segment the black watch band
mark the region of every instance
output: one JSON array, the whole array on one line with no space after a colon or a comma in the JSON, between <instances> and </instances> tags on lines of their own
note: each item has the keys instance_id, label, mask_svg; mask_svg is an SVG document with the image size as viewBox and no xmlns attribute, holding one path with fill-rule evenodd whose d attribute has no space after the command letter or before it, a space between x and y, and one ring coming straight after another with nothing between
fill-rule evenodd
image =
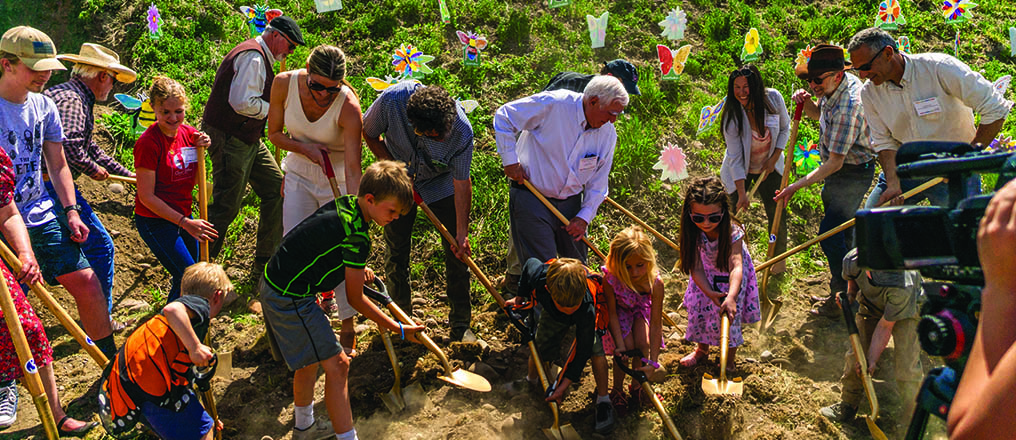
<instances>
[{"instance_id":1,"label":"black watch band","mask_svg":"<svg viewBox=\"0 0 1016 440\"><path fill-rule=\"evenodd\" d=\"M65 214L72 210L77 211L80 213L83 207L79 204L73 204L63 208Z\"/></svg>"}]
</instances>

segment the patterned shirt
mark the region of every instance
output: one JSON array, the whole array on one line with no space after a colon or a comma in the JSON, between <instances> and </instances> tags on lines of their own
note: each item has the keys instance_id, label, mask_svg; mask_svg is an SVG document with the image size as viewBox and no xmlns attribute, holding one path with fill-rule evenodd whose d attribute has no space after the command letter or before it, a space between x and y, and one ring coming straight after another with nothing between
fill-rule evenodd
<instances>
[{"instance_id":1,"label":"patterned shirt","mask_svg":"<svg viewBox=\"0 0 1016 440\"><path fill-rule=\"evenodd\" d=\"M449 133L440 141L417 135L407 116L406 109L409 98L416 89L425 86L409 81L405 81L387 88L370 106L363 116L363 130L366 137L375 138L383 134L386 148L393 157L408 164L408 173L414 180L414 187L427 204L455 195L453 180L468 180L473 151L473 130L461 105L456 105L457 117Z\"/></svg>"},{"instance_id":2,"label":"patterned shirt","mask_svg":"<svg viewBox=\"0 0 1016 440\"><path fill-rule=\"evenodd\" d=\"M284 295L307 297L323 291L333 290L345 279L345 267L360 269L365 267L370 251L369 224L360 209L355 195L347 195L321 207L293 229L285 236L276 253L265 267L265 281L276 290Z\"/></svg>"},{"instance_id":3,"label":"patterned shirt","mask_svg":"<svg viewBox=\"0 0 1016 440\"><path fill-rule=\"evenodd\" d=\"M77 76L68 81L45 90L44 94L54 101L59 111L64 134L63 142L64 154L75 178L82 174L91 176L97 173L100 167L115 175L130 176L130 171L104 152L92 139L94 125L93 116L93 108L95 101L95 95ZM42 170L46 173L46 165L43 161Z\"/></svg>"},{"instance_id":4,"label":"patterned shirt","mask_svg":"<svg viewBox=\"0 0 1016 440\"><path fill-rule=\"evenodd\" d=\"M864 118L864 114L860 94L862 86L860 79L846 72L842 81L833 93L820 99L819 104L821 111L820 120L820 154L823 162L828 160L830 153L845 154L844 164L856 165L870 162L874 157L874 153L869 144L869 130Z\"/></svg>"},{"instance_id":5,"label":"patterned shirt","mask_svg":"<svg viewBox=\"0 0 1016 440\"><path fill-rule=\"evenodd\" d=\"M17 180L14 199L27 227L32 228L56 219L55 204L43 186L40 163L44 162L43 149L45 142L62 142L63 134L58 111L53 101L44 95L36 93L28 93L26 102L18 104L0 98L0 143L12 161Z\"/></svg>"}]
</instances>

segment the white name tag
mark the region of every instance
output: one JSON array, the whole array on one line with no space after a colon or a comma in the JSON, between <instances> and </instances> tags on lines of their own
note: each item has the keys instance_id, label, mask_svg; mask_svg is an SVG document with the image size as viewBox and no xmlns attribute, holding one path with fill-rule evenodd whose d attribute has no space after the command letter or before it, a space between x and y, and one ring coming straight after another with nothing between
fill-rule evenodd
<instances>
[{"instance_id":1,"label":"white name tag","mask_svg":"<svg viewBox=\"0 0 1016 440\"><path fill-rule=\"evenodd\" d=\"M185 147L181 149L181 155L184 161L184 165L189 165L197 162L197 152L195 147Z\"/></svg>"},{"instance_id":2,"label":"white name tag","mask_svg":"<svg viewBox=\"0 0 1016 440\"><path fill-rule=\"evenodd\" d=\"M914 106L918 116L924 116L932 114L941 112L941 108L939 103L936 97L930 98L914 102Z\"/></svg>"},{"instance_id":3,"label":"white name tag","mask_svg":"<svg viewBox=\"0 0 1016 440\"><path fill-rule=\"evenodd\" d=\"M586 157L581 159L579 163L579 170L577 171L584 172L594 170L596 167L598 158L595 156L590 157Z\"/></svg>"}]
</instances>

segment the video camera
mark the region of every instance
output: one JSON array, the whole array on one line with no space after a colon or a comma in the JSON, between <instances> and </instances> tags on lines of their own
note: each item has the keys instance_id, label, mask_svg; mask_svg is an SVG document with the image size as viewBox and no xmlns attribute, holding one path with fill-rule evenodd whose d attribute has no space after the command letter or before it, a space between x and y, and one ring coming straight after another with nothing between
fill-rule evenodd
<instances>
[{"instance_id":1,"label":"video camera","mask_svg":"<svg viewBox=\"0 0 1016 440\"><path fill-rule=\"evenodd\" d=\"M897 173L900 178L924 178L943 177L948 180L949 206L911 206L878 208L858 211L856 215L858 262L862 268L877 270L919 270L926 279L948 281L953 283L930 281L923 284L928 299L921 309L922 318L917 329L922 348L930 355L943 357L948 365L933 369L927 376L917 397L917 408L907 433L906 439L922 438L930 413L945 419L974 339L980 307L980 292L984 279L977 252L977 230L992 194L966 196L979 193L980 187L973 187L971 176L976 173L998 173L995 191L1016 176L1016 154L1009 152L981 151L966 143L942 142L916 142L903 145L897 153Z\"/></svg>"}]
</instances>

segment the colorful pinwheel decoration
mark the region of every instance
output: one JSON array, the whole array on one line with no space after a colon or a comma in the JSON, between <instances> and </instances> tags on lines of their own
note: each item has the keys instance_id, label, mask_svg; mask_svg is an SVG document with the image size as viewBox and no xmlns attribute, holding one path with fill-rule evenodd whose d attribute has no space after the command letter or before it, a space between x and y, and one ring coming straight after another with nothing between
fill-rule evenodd
<instances>
[{"instance_id":1,"label":"colorful pinwheel decoration","mask_svg":"<svg viewBox=\"0 0 1016 440\"><path fill-rule=\"evenodd\" d=\"M811 143L805 139L798 143L795 148L794 153L795 172L800 176L805 175L818 168L822 164L818 147L815 143Z\"/></svg>"},{"instance_id":2,"label":"colorful pinwheel decoration","mask_svg":"<svg viewBox=\"0 0 1016 440\"><path fill-rule=\"evenodd\" d=\"M692 45L685 45L676 50L672 50L663 45L657 45L660 67L664 80L676 80L682 73L692 48Z\"/></svg>"},{"instance_id":3,"label":"colorful pinwheel decoration","mask_svg":"<svg viewBox=\"0 0 1016 440\"><path fill-rule=\"evenodd\" d=\"M160 26L162 21L159 11L156 5L153 2L148 9L146 23L150 38L154 39L158 39L161 34Z\"/></svg>"},{"instance_id":4,"label":"colorful pinwheel decoration","mask_svg":"<svg viewBox=\"0 0 1016 440\"><path fill-rule=\"evenodd\" d=\"M979 5L967 0L944 0L942 6L942 13L948 23L956 24L964 22L972 18L972 12L969 11Z\"/></svg>"},{"instance_id":5,"label":"colorful pinwheel decoration","mask_svg":"<svg viewBox=\"0 0 1016 440\"><path fill-rule=\"evenodd\" d=\"M758 30L755 28L751 28L745 36L744 43L740 57L743 62L751 62L759 59L763 51L760 42L760 38Z\"/></svg>"},{"instance_id":6,"label":"colorful pinwheel decoration","mask_svg":"<svg viewBox=\"0 0 1016 440\"><path fill-rule=\"evenodd\" d=\"M676 182L688 177L686 157L681 148L676 146L669 142L661 151L661 155L656 164L654 164L653 169L662 170L661 179L667 181Z\"/></svg>"},{"instance_id":7,"label":"colorful pinwheel decoration","mask_svg":"<svg viewBox=\"0 0 1016 440\"><path fill-rule=\"evenodd\" d=\"M279 9L269 9L267 5L255 5L254 7L246 6L242 6L238 9L248 18L247 22L249 26L251 36L254 37L263 33L267 25L275 18L283 15L283 11Z\"/></svg>"},{"instance_id":8,"label":"colorful pinwheel decoration","mask_svg":"<svg viewBox=\"0 0 1016 440\"><path fill-rule=\"evenodd\" d=\"M806 66L810 59L813 50L813 46L809 45L799 51L798 55L795 60L795 67L801 67Z\"/></svg>"},{"instance_id":9,"label":"colorful pinwheel decoration","mask_svg":"<svg viewBox=\"0 0 1016 440\"><path fill-rule=\"evenodd\" d=\"M393 59L392 64L394 68L400 75L404 79L412 79L419 78L425 75L433 72L431 68L425 64L435 59L433 56L425 55L412 45L403 43L393 54Z\"/></svg>"},{"instance_id":10,"label":"colorful pinwheel decoration","mask_svg":"<svg viewBox=\"0 0 1016 440\"><path fill-rule=\"evenodd\" d=\"M591 15L586 16L592 48L599 48L604 47L605 37L609 16L609 12L605 12L599 17L595 17Z\"/></svg>"},{"instance_id":11,"label":"colorful pinwheel decoration","mask_svg":"<svg viewBox=\"0 0 1016 440\"><path fill-rule=\"evenodd\" d=\"M901 26L906 24L906 20L901 14L901 8L898 0L884 0L880 2L878 14L875 22L875 26L884 30L897 30Z\"/></svg>"},{"instance_id":12,"label":"colorful pinwheel decoration","mask_svg":"<svg viewBox=\"0 0 1016 440\"><path fill-rule=\"evenodd\" d=\"M687 22L686 13L678 7L669 12L666 18L657 24L663 28L663 30L660 35L664 36L670 40L679 40L684 38L684 33Z\"/></svg>"},{"instance_id":13,"label":"colorful pinwheel decoration","mask_svg":"<svg viewBox=\"0 0 1016 440\"><path fill-rule=\"evenodd\" d=\"M463 65L474 66L481 64L480 55L480 51L484 49L488 44L486 38L473 32L468 33L461 31L456 31L457 35L461 43L465 46L463 50Z\"/></svg>"},{"instance_id":14,"label":"colorful pinwheel decoration","mask_svg":"<svg viewBox=\"0 0 1016 440\"><path fill-rule=\"evenodd\" d=\"M906 36L901 36L897 38L897 46L900 52L908 54L912 53L911 50L911 46L909 38Z\"/></svg>"}]
</instances>

